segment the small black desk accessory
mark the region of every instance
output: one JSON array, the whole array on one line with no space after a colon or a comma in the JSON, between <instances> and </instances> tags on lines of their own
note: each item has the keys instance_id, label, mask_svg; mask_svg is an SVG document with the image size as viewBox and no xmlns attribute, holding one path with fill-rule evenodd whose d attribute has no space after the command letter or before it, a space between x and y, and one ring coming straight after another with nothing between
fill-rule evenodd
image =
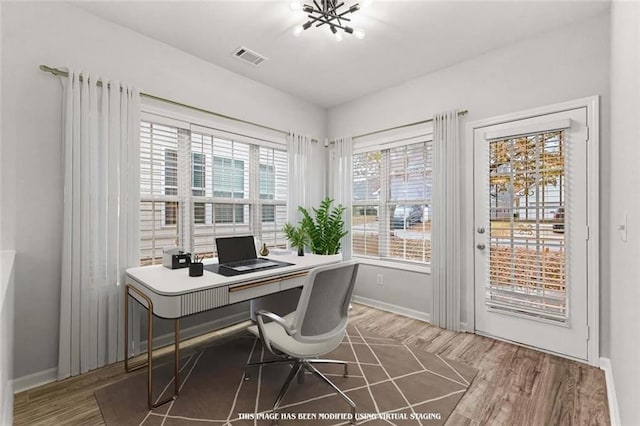
<instances>
[{"instance_id":1,"label":"small black desk accessory","mask_svg":"<svg viewBox=\"0 0 640 426\"><path fill-rule=\"evenodd\" d=\"M174 269L185 268L189 266L191 262L191 258L189 253L185 253L177 248L172 248L164 251L163 254L163 266L164 266L170 269Z\"/></svg>"},{"instance_id":2,"label":"small black desk accessory","mask_svg":"<svg viewBox=\"0 0 640 426\"><path fill-rule=\"evenodd\" d=\"M189 276L192 277L198 277L203 275L204 266L202 262L203 258L204 257L198 257L198 255L194 254L193 257L190 262L189 267Z\"/></svg>"}]
</instances>

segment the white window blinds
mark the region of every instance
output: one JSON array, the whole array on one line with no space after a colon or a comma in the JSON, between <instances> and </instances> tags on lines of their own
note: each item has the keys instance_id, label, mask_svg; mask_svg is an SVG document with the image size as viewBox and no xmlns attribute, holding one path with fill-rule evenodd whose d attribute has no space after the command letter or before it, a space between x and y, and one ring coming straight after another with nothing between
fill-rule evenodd
<instances>
[{"instance_id":1,"label":"white window blinds","mask_svg":"<svg viewBox=\"0 0 640 426\"><path fill-rule=\"evenodd\" d=\"M178 195L178 148L179 132L178 128L147 122L141 122L140 129L140 234L140 261L142 265L157 263L161 262L162 254L162 247L182 244L178 230L179 210L181 206Z\"/></svg>"},{"instance_id":2,"label":"white window blinds","mask_svg":"<svg viewBox=\"0 0 640 426\"><path fill-rule=\"evenodd\" d=\"M170 245L178 245L191 252L209 257L216 256L215 238L237 235L255 235L270 247L285 247L286 241L281 229L286 219L287 177L287 154L285 150L248 143L245 137L242 142L232 139L228 133L218 136L214 129L206 133L201 126L196 131L175 126L143 122L141 126L141 186L142 204L141 225L142 237L141 264L161 263L162 247Z\"/></svg>"},{"instance_id":3,"label":"white window blinds","mask_svg":"<svg viewBox=\"0 0 640 426\"><path fill-rule=\"evenodd\" d=\"M430 259L432 163L431 141L425 141L403 145L395 144L391 148L354 154L353 210L352 233L354 255L429 263Z\"/></svg>"},{"instance_id":4,"label":"white window blinds","mask_svg":"<svg viewBox=\"0 0 640 426\"><path fill-rule=\"evenodd\" d=\"M259 152L259 192L258 203L261 210L259 215L260 221L256 224L261 228L262 241L271 247L286 248L286 239L282 229L287 220L287 185L288 161L286 151L260 147Z\"/></svg>"},{"instance_id":5,"label":"white window blinds","mask_svg":"<svg viewBox=\"0 0 640 426\"><path fill-rule=\"evenodd\" d=\"M250 194L250 145L195 132L191 132L192 172L192 201L193 207L190 219L193 224L193 241L191 252L211 256L215 255L215 238L251 234L249 198Z\"/></svg>"},{"instance_id":6,"label":"white window blinds","mask_svg":"<svg viewBox=\"0 0 640 426\"><path fill-rule=\"evenodd\" d=\"M525 136L489 141L489 190L490 244L489 284L487 288L486 302L489 307L514 312L523 312L542 318L558 321L565 321L567 317L567 301L565 260L565 220L566 184L564 135L563 131L541 133Z\"/></svg>"}]
</instances>

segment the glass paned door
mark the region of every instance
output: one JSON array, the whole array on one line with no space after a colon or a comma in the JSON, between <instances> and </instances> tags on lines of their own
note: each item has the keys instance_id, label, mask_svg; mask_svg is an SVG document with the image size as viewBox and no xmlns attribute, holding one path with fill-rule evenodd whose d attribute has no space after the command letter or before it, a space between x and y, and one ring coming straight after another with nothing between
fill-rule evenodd
<instances>
[{"instance_id":1,"label":"glass paned door","mask_svg":"<svg viewBox=\"0 0 640 426\"><path fill-rule=\"evenodd\" d=\"M475 325L478 332L580 359L588 359L587 298L587 140L586 107L572 110L543 115L475 129L474 134L474 237Z\"/></svg>"}]
</instances>

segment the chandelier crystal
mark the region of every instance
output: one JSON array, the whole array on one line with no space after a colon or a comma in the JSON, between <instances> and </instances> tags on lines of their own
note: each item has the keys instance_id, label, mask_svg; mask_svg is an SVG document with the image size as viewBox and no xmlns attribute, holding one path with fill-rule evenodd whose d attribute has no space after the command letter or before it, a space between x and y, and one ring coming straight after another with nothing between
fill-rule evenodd
<instances>
[{"instance_id":1,"label":"chandelier crystal","mask_svg":"<svg viewBox=\"0 0 640 426\"><path fill-rule=\"evenodd\" d=\"M304 12L310 20L295 28L294 33L297 36L308 29L312 26L319 27L326 25L335 37L337 41L341 41L343 37L342 33L352 34L357 38L362 40L365 36L365 32L361 29L355 29L348 24L352 21L349 16L360 9L360 3L355 3L347 8L343 1L331 0L313 0L313 4L304 4L299 0L294 0L290 2L291 10Z\"/></svg>"}]
</instances>

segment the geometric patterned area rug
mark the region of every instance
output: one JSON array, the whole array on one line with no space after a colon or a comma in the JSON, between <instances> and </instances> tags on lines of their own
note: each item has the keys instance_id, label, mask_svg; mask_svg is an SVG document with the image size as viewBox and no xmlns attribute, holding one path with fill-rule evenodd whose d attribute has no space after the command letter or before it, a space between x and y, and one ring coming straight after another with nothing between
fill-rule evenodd
<instances>
[{"instance_id":1,"label":"geometric patterned area rug","mask_svg":"<svg viewBox=\"0 0 640 426\"><path fill-rule=\"evenodd\" d=\"M180 396L175 400L149 412L146 406L146 374L134 374L120 382L94 392L106 425L213 425L228 426L271 425L273 418L271 408L290 367L286 365L268 365L254 368L249 371L250 380L244 380L244 366L248 360L254 361L272 359L271 353L263 349L259 341L247 332L243 332L188 352L181 356ZM454 361L447 360L435 354L411 348L393 339L383 338L349 325L345 339L335 351L323 357L347 361L349 365L349 378L342 377L342 366L326 365L315 365L357 404L356 424L372 425L433 425L444 424L476 375L477 370ZM349 425L351 415L350 408L328 385L308 373L300 382L295 379L277 414L279 425ZM154 368L154 398L159 401L173 389L171 374L172 357L168 357L164 365Z\"/></svg>"}]
</instances>

